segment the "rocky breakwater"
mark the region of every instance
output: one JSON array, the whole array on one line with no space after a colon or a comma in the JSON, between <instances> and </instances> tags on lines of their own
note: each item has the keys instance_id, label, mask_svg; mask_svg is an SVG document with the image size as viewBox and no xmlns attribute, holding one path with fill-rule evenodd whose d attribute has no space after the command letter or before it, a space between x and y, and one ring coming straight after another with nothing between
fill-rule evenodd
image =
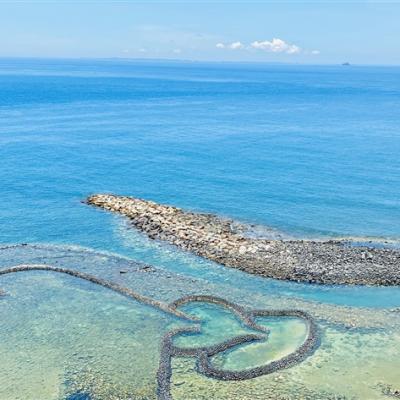
<instances>
[{"instance_id":1,"label":"rocky breakwater","mask_svg":"<svg viewBox=\"0 0 400 400\"><path fill-rule=\"evenodd\" d=\"M242 226L232 220L209 214L189 212L173 206L158 204L154 202L130 197L107 194L98 194L90 196L86 201L88 204L121 214L129 218L133 225L152 239L164 241L221 264L255 274L278 279L315 283L340 284L400 285L400 250L385 249L362 246L353 246L343 241L270 240L247 237Z\"/></svg>"}]
</instances>

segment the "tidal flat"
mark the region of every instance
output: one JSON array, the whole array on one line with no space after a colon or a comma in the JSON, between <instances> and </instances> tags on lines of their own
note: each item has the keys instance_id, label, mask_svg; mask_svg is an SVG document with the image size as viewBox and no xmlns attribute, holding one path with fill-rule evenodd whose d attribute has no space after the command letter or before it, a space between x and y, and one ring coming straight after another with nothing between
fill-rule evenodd
<instances>
[{"instance_id":1,"label":"tidal flat","mask_svg":"<svg viewBox=\"0 0 400 400\"><path fill-rule=\"evenodd\" d=\"M163 335L175 329L194 327L193 321L186 321L92 283L48 271L27 271L23 273L0 276L0 286L5 294L0 300L2 311L0 348L3 364L0 374L0 398L8 399L120 399L157 399L157 380ZM253 292L228 284L214 284L165 271L110 254L96 252L76 247L37 245L16 245L0 248L0 265L1 271L17 263L55 265L59 268L69 268L113 282L159 302L170 303L187 295L218 296L250 310L278 310L296 308L310 315L318 326L320 342L314 352L297 364L270 374L243 380L221 380L199 373L194 357L172 356L170 387L171 399L183 399L381 399L396 396L400 355L400 313L394 308L353 307L328 304L261 292ZM256 321L269 330L269 340L242 344L211 357L212 366L228 371L245 371L285 357L304 343L308 329L301 319L294 317L260 317ZM180 335L174 339L174 345L188 349L214 345L238 336L257 333L242 323L235 313L217 303L190 302L178 306L180 310L201 322L201 333Z\"/></svg>"}]
</instances>

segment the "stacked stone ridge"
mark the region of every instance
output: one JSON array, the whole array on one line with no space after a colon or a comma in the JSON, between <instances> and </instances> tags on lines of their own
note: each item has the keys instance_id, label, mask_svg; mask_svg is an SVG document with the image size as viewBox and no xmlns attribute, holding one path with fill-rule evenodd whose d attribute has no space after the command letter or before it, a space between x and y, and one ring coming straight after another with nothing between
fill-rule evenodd
<instances>
[{"instance_id":1,"label":"stacked stone ridge","mask_svg":"<svg viewBox=\"0 0 400 400\"><path fill-rule=\"evenodd\" d=\"M173 356L189 356L197 358L197 371L209 377L222 380L241 380L250 379L275 372L281 369L289 368L301 362L314 353L320 343L318 328L312 316L300 310L249 310L241 306L218 297L206 295L198 295L188 296L178 299L170 304L166 304L151 298L146 297L128 288L92 275L75 270L40 264L24 264L0 270L0 276L33 271L44 271L69 275L104 287L125 296L158 309L163 312L185 320L197 323L197 325L177 328L165 333L160 346L160 355L159 368L157 374L157 400L172 400L170 388L172 374L171 361ZM244 344L259 340L268 340L269 329L256 323L255 318L260 316L296 317L303 320L307 326L308 333L304 343L293 352L278 360L269 362L256 368L240 371L222 370L213 366L211 359L214 355ZM234 312L239 319L247 326L259 332L255 334L241 335L212 346L192 348L181 348L174 345L173 340L178 334L201 333L201 321L179 310L179 306L192 302L212 303L220 305Z\"/></svg>"},{"instance_id":2,"label":"stacked stone ridge","mask_svg":"<svg viewBox=\"0 0 400 400\"><path fill-rule=\"evenodd\" d=\"M134 226L152 239L162 240L215 262L251 273L273 278L314 283L342 284L400 285L400 250L376 248L362 246L350 246L341 241L268 240L248 237L244 232L245 226L234 221L211 214L189 212L173 206L158 204L154 202L131 197L108 194L96 194L87 199L86 203L127 216Z\"/></svg>"}]
</instances>

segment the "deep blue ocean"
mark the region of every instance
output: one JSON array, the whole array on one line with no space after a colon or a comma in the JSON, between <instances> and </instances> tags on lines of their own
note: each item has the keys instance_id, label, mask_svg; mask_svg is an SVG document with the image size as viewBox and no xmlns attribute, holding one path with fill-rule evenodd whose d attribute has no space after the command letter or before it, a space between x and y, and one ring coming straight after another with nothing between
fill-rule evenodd
<instances>
[{"instance_id":1,"label":"deep blue ocean","mask_svg":"<svg viewBox=\"0 0 400 400\"><path fill-rule=\"evenodd\" d=\"M365 240L399 242L400 236L400 67L318 66L105 60L60 60L0 59L0 243L36 243L69 244L118 253L182 273L218 280L237 279L251 287L258 279L202 261L159 243L155 243L130 230L123 219L86 206L80 202L92 193L110 192L140 197L199 211L212 212L264 226L263 234L313 238L349 237ZM270 281L270 288L328 301L358 304L380 304L379 293L387 305L388 293L396 306L400 295L397 288L384 292L377 289L312 289L304 286Z\"/></svg>"}]
</instances>

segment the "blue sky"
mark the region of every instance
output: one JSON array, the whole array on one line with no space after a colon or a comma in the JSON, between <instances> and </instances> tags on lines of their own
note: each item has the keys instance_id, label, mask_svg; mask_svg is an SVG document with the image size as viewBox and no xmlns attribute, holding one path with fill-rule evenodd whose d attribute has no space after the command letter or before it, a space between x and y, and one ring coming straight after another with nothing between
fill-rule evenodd
<instances>
[{"instance_id":1,"label":"blue sky","mask_svg":"<svg viewBox=\"0 0 400 400\"><path fill-rule=\"evenodd\" d=\"M400 1L307 1L196 1L192 0L178 1L106 1L71 1L0 0L0 57L103 57L154 58L174 58L195 60L258 61L308 63L340 63L345 61L361 64L400 64Z\"/></svg>"}]
</instances>

